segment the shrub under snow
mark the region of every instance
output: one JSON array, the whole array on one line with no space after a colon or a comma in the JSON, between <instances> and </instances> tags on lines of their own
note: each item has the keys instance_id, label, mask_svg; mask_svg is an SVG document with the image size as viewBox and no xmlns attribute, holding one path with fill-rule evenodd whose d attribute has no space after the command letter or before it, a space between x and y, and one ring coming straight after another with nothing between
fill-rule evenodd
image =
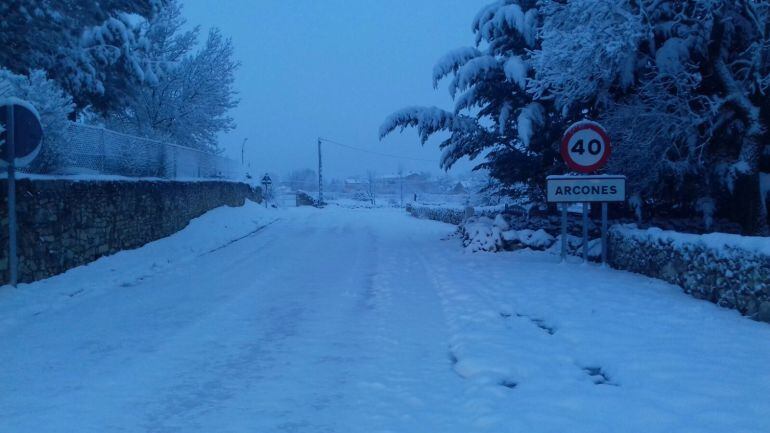
<instances>
[{"instance_id":1,"label":"shrub under snow","mask_svg":"<svg viewBox=\"0 0 770 433\"><path fill-rule=\"evenodd\" d=\"M525 248L536 250L546 250L554 244L555 238L542 229L535 230L525 229L518 230L512 229L510 223L501 215L497 215L494 220L485 216L469 218L459 229L465 248L472 252L495 252L505 250L513 250Z\"/></svg>"},{"instance_id":2,"label":"shrub under snow","mask_svg":"<svg viewBox=\"0 0 770 433\"><path fill-rule=\"evenodd\" d=\"M502 233L499 227L494 224L493 220L487 217L469 218L460 229L463 236L463 244L468 251L475 252L495 252L503 249L504 243Z\"/></svg>"}]
</instances>

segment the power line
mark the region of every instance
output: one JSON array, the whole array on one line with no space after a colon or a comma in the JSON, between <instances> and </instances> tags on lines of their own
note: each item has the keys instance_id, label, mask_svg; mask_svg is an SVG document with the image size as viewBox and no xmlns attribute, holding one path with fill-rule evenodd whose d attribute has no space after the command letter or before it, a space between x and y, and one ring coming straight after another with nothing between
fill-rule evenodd
<instances>
[{"instance_id":1,"label":"power line","mask_svg":"<svg viewBox=\"0 0 770 433\"><path fill-rule=\"evenodd\" d=\"M328 143L360 152L367 153L383 157L405 160L419 161L424 162L439 163L439 161L412 157L402 156L391 154L374 151L353 146L342 143L332 140L324 138L319 138L319 140Z\"/></svg>"}]
</instances>

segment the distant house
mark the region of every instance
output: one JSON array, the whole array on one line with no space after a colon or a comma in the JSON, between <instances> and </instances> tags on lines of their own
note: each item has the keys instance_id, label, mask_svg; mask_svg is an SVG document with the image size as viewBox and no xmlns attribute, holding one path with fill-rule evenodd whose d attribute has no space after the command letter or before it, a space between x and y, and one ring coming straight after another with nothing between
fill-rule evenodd
<instances>
[{"instance_id":1,"label":"distant house","mask_svg":"<svg viewBox=\"0 0 770 433\"><path fill-rule=\"evenodd\" d=\"M377 191L384 193L393 193L400 192L402 186L405 193L410 192L419 192L431 190L433 186L429 174L411 172L404 174L389 174L378 176L376 182Z\"/></svg>"},{"instance_id":2,"label":"distant house","mask_svg":"<svg viewBox=\"0 0 770 433\"><path fill-rule=\"evenodd\" d=\"M461 182L457 182L450 192L451 194L460 195L465 194L467 193L467 189L465 185Z\"/></svg>"},{"instance_id":3,"label":"distant house","mask_svg":"<svg viewBox=\"0 0 770 433\"><path fill-rule=\"evenodd\" d=\"M430 179L429 175L422 173L417 173L413 172L404 176L405 181L412 182L426 182L430 180Z\"/></svg>"},{"instance_id":4,"label":"distant house","mask_svg":"<svg viewBox=\"0 0 770 433\"><path fill-rule=\"evenodd\" d=\"M351 193L367 191L369 182L365 180L354 178L349 178L344 180L343 187L343 191L346 193Z\"/></svg>"},{"instance_id":5,"label":"distant house","mask_svg":"<svg viewBox=\"0 0 770 433\"><path fill-rule=\"evenodd\" d=\"M424 173L411 172L403 174L388 174L376 176L373 180L374 182L374 191L378 194L397 194L401 192L403 187L403 193L407 195L417 192L433 192L441 190L441 186L438 181L432 180L430 174ZM370 189L370 178L359 178L353 177L346 179L343 183L343 190L345 193L368 192Z\"/></svg>"}]
</instances>

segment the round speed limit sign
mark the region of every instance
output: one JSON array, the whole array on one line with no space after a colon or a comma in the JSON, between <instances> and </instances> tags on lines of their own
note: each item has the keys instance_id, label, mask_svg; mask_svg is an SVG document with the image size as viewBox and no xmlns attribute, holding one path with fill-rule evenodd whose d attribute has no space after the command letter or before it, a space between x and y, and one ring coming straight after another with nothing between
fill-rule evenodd
<instances>
[{"instance_id":1,"label":"round speed limit sign","mask_svg":"<svg viewBox=\"0 0 770 433\"><path fill-rule=\"evenodd\" d=\"M607 162L611 153L611 141L605 129L597 123L589 121L582 121L574 124L566 131L562 140L561 149L562 157L570 169L583 173L591 173L603 167Z\"/></svg>"}]
</instances>

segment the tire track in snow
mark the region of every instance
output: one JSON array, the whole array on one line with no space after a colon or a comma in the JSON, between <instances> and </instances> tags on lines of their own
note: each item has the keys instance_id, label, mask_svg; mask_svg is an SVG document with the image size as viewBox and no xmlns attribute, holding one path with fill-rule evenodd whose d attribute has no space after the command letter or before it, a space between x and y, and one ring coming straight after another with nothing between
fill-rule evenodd
<instances>
[{"instance_id":1,"label":"tire track in snow","mask_svg":"<svg viewBox=\"0 0 770 433\"><path fill-rule=\"evenodd\" d=\"M377 233L378 244L376 266L369 304L368 324L361 323L368 334L366 349L378 361L358 372L358 388L364 397L362 407L368 421L359 427L361 431L417 432L426 431L469 431L460 402L465 385L452 372L446 360L445 349L447 342L446 326L438 295L420 260L421 246L427 241L432 242L432 237L407 226L398 235ZM409 217L398 215L398 219Z\"/></svg>"}]
</instances>

